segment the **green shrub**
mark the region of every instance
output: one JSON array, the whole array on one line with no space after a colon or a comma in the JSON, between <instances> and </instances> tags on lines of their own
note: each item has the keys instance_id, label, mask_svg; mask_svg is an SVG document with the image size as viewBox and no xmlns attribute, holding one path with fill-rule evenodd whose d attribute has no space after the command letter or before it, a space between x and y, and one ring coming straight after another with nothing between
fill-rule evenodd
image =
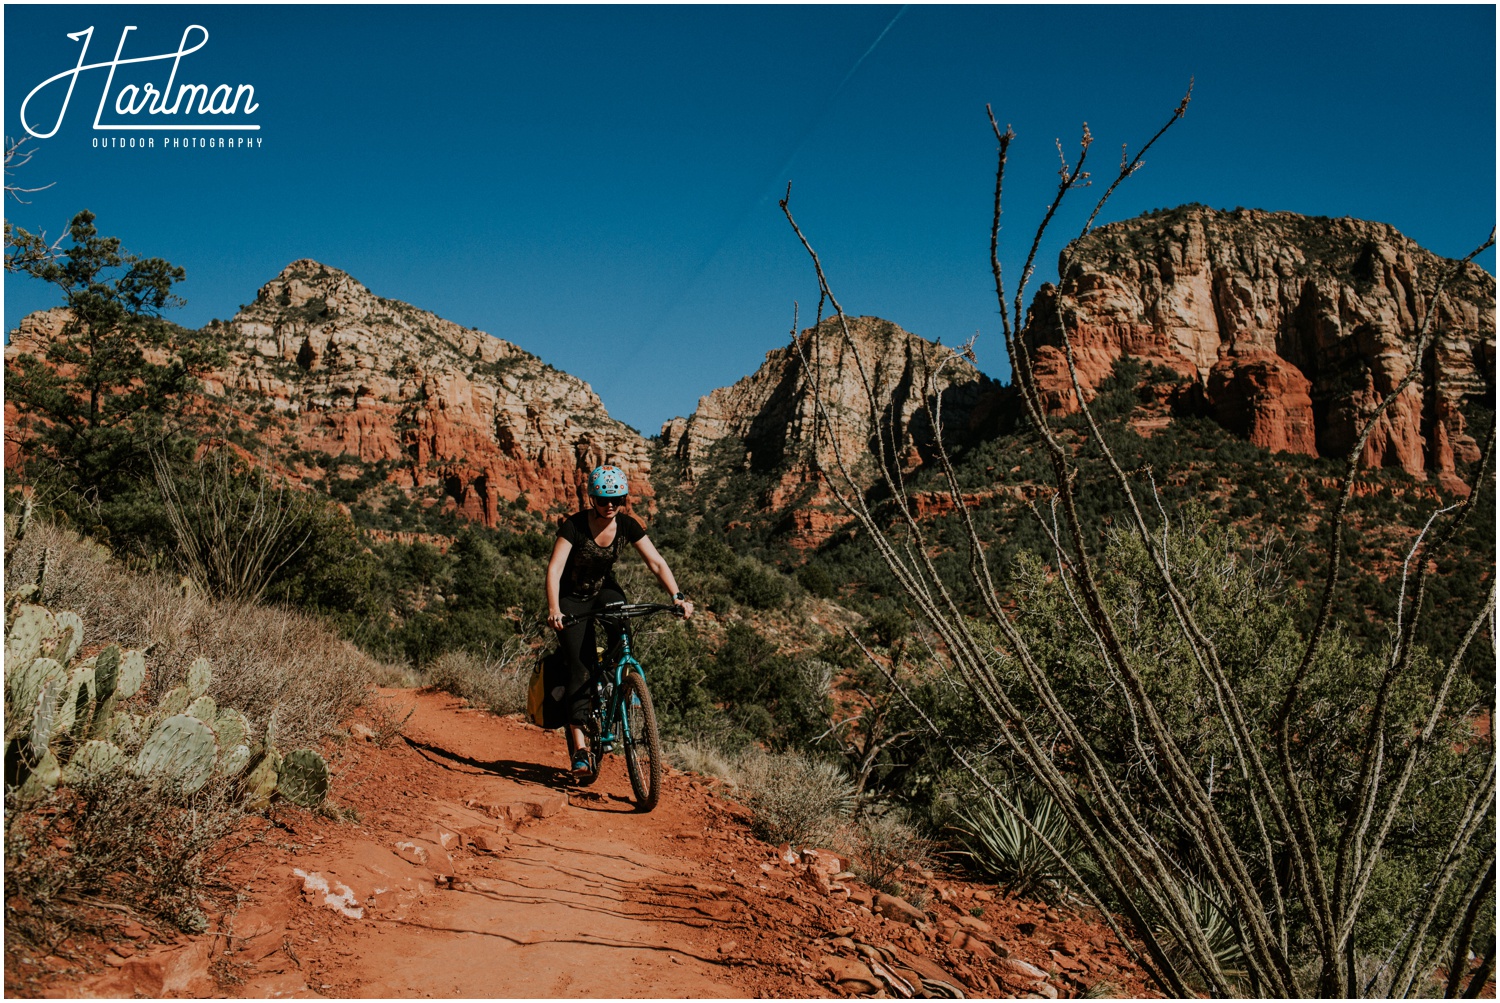
<instances>
[{"instance_id":1,"label":"green shrub","mask_svg":"<svg viewBox=\"0 0 1500 1003\"><path fill-rule=\"evenodd\" d=\"M855 800L854 786L837 768L828 763L810 760L799 753L751 754L741 761L738 770L743 795L752 813L752 827L757 836L770 843L804 845L832 839L852 810Z\"/></svg>"}]
</instances>

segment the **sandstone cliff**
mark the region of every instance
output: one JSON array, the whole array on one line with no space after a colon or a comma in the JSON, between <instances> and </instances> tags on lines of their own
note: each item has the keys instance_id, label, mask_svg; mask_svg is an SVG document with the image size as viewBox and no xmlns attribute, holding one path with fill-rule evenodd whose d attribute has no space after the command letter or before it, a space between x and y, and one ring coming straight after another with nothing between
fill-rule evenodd
<instances>
[{"instance_id":1,"label":"sandstone cliff","mask_svg":"<svg viewBox=\"0 0 1500 1003\"><path fill-rule=\"evenodd\" d=\"M1197 404L1232 430L1269 449L1335 457L1348 451L1364 417L1417 365L1422 374L1383 417L1363 452L1367 466L1400 467L1419 477L1434 475L1448 488L1462 489L1454 467L1479 455L1464 410L1477 401L1493 408L1495 349L1495 279L1472 263L1435 301L1431 292L1450 262L1425 250L1386 224L1239 209L1230 212L1189 205L1102 227L1071 248L1075 259L1057 286L1043 285L1032 305L1029 336L1037 354L1037 371L1049 407L1065 412L1077 408L1056 322L1058 305L1073 344L1082 384L1087 392L1109 375L1115 361L1125 354L1174 370L1193 383ZM1430 312L1435 343L1425 359L1412 358L1416 333Z\"/></svg>"},{"instance_id":2,"label":"sandstone cliff","mask_svg":"<svg viewBox=\"0 0 1500 1003\"><path fill-rule=\"evenodd\" d=\"M880 418L901 431L895 447L899 469L908 472L924 463L933 438L923 399L928 373L947 360L938 378L946 437L963 437L975 409L993 384L953 352L876 317L858 317L850 320L850 335L864 371L833 320L799 334L798 343L770 351L756 373L702 398L692 416L672 419L662 427L660 446L686 481L683 490L718 493L740 473L755 474L765 486L754 502L760 513L782 517L791 542L800 546L815 546L848 520L820 470L837 471L841 459L862 486L870 486L878 476L876 444L870 433L871 396ZM821 423L814 391L820 383L829 420L827 434L814 436Z\"/></svg>"},{"instance_id":3,"label":"sandstone cliff","mask_svg":"<svg viewBox=\"0 0 1500 1003\"><path fill-rule=\"evenodd\" d=\"M613 462L628 472L633 496L648 504L652 494L646 442L637 432L609 417L597 395L584 382L559 371L512 344L397 301L380 298L342 271L306 259L293 262L230 321L210 329L229 354L229 364L203 380L210 405L257 425L262 439L276 442L285 469L295 477L318 479L324 472L307 458L321 455L353 461L351 475L372 467L412 494L441 497L441 504L472 520L495 525L500 504L524 496L528 508L539 513L579 505L588 471L598 463ZM36 348L58 325L60 310L31 316L13 334L6 358Z\"/></svg>"}]
</instances>

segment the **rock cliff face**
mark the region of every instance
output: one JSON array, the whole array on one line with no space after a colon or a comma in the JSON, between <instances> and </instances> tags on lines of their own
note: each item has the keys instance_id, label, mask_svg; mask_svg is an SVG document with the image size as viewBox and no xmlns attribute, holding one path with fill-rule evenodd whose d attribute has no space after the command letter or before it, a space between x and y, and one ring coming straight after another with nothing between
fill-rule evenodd
<instances>
[{"instance_id":1,"label":"rock cliff face","mask_svg":"<svg viewBox=\"0 0 1500 1003\"><path fill-rule=\"evenodd\" d=\"M1226 212L1192 205L1102 227L1074 247L1075 260L1058 286L1044 285L1032 305L1030 338L1036 352L1038 376L1049 407L1066 412L1077 408L1057 326L1058 307L1069 332L1085 392L1097 386L1124 354L1174 370L1194 383L1199 404L1228 428L1269 449L1325 456L1341 456L1353 445L1360 424L1415 365L1422 373L1385 414L1364 449L1363 462L1372 467L1398 466L1419 477L1435 476L1447 487L1460 489L1454 463L1477 459L1478 449L1463 412L1476 401L1493 408L1495 345L1495 278L1471 263L1435 301L1431 293L1450 262L1423 249L1386 224L1245 210ZM1430 312L1435 341L1426 359L1412 358L1416 334Z\"/></svg>"},{"instance_id":2,"label":"rock cliff face","mask_svg":"<svg viewBox=\"0 0 1500 1003\"><path fill-rule=\"evenodd\" d=\"M608 461L626 470L634 497L651 497L647 444L635 431L609 418L598 396L584 382L556 370L516 346L402 303L377 297L349 275L311 260L298 260L262 288L254 301L226 325L232 364L207 388L285 414L294 421L301 450L356 457L362 464L388 463L391 480L404 487L441 486L447 504L471 519L494 525L499 505L524 495L532 511L577 507L590 468Z\"/></svg>"},{"instance_id":3,"label":"rock cliff face","mask_svg":"<svg viewBox=\"0 0 1500 1003\"><path fill-rule=\"evenodd\" d=\"M850 337L864 370L833 320L799 334L798 345L772 350L756 373L702 398L691 417L672 419L661 428L661 447L686 480L685 490L716 492L740 472L763 475L768 486L755 501L761 512L781 517L794 545L816 546L848 519L818 467L836 471L841 460L865 487L879 475L870 428L871 395L879 414L903 431L898 444L899 465L907 472L924 463L933 436L923 403L928 374L946 360L937 378L946 437L964 436L977 406L994 385L967 362L945 349L878 318L860 317L850 321ZM821 384L829 422L826 436L814 437L823 420L818 413L814 387Z\"/></svg>"},{"instance_id":4,"label":"rock cliff face","mask_svg":"<svg viewBox=\"0 0 1500 1003\"><path fill-rule=\"evenodd\" d=\"M354 461L355 474L374 467L396 486L442 496L441 504L472 520L494 526L501 504L524 496L528 508L538 512L579 506L589 469L607 461L621 466L629 476L633 497L649 505L652 494L647 443L636 431L609 418L598 396L584 382L556 370L516 346L397 301L379 298L346 273L310 260L298 260L262 288L254 301L228 322L210 329L229 354L229 363L203 380L209 403L258 426L262 439L275 442L282 454L279 464L294 477L321 478L323 470L305 458L320 454ZM6 358L37 347L60 326L61 310L29 316L13 334Z\"/></svg>"}]
</instances>

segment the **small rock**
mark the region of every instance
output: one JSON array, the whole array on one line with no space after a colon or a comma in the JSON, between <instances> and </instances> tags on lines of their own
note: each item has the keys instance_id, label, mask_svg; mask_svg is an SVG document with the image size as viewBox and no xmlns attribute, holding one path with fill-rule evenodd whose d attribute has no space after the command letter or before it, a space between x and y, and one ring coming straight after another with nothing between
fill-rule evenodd
<instances>
[{"instance_id":1,"label":"small rock","mask_svg":"<svg viewBox=\"0 0 1500 1003\"><path fill-rule=\"evenodd\" d=\"M722 955L727 955L732 953L739 948L737 941L729 940L720 944L717 951Z\"/></svg>"},{"instance_id":2,"label":"small rock","mask_svg":"<svg viewBox=\"0 0 1500 1003\"><path fill-rule=\"evenodd\" d=\"M977 889L973 891L972 895L975 900L983 902L989 902L993 900L993 895L987 891L981 889Z\"/></svg>"},{"instance_id":3,"label":"small rock","mask_svg":"<svg viewBox=\"0 0 1500 1003\"><path fill-rule=\"evenodd\" d=\"M1000 964L1022 978L1034 981L1045 980L1048 976L1046 972L1027 962L1018 958L1006 958Z\"/></svg>"},{"instance_id":4,"label":"small rock","mask_svg":"<svg viewBox=\"0 0 1500 1003\"><path fill-rule=\"evenodd\" d=\"M375 740L376 736L375 732L367 726L359 722L355 722L350 726L349 731L352 738L358 741L364 741L369 742Z\"/></svg>"},{"instance_id":5,"label":"small rock","mask_svg":"<svg viewBox=\"0 0 1500 1003\"><path fill-rule=\"evenodd\" d=\"M926 922L926 915L903 899L884 893L878 893L875 898L874 912L887 918L911 925L915 925Z\"/></svg>"},{"instance_id":6,"label":"small rock","mask_svg":"<svg viewBox=\"0 0 1500 1003\"><path fill-rule=\"evenodd\" d=\"M827 974L830 979L840 983L857 980L874 983L874 975L866 965L856 960L825 954L820 961L819 970Z\"/></svg>"},{"instance_id":7,"label":"small rock","mask_svg":"<svg viewBox=\"0 0 1500 1003\"><path fill-rule=\"evenodd\" d=\"M977 918L969 915L965 915L960 917L958 921L962 926L972 930L983 932L992 932L992 927L988 924Z\"/></svg>"},{"instance_id":8,"label":"small rock","mask_svg":"<svg viewBox=\"0 0 1500 1003\"><path fill-rule=\"evenodd\" d=\"M420 866L426 866L429 862L429 854L425 847L410 841L399 841L394 844L395 852L403 859Z\"/></svg>"},{"instance_id":9,"label":"small rock","mask_svg":"<svg viewBox=\"0 0 1500 1003\"><path fill-rule=\"evenodd\" d=\"M830 931L834 937L846 937L852 934L855 928L852 926L843 926Z\"/></svg>"}]
</instances>

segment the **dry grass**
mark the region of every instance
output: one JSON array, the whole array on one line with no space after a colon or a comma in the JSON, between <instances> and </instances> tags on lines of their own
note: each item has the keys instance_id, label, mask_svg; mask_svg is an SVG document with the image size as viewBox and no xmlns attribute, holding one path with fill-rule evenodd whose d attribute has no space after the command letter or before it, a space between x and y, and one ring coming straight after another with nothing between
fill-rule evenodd
<instances>
[{"instance_id":1,"label":"dry grass","mask_svg":"<svg viewBox=\"0 0 1500 1003\"><path fill-rule=\"evenodd\" d=\"M752 812L752 826L758 836L768 842L804 846L831 840L852 810L855 800L854 785L835 767L827 763L812 761L797 753L766 754L753 750L740 760L737 771L741 794Z\"/></svg>"},{"instance_id":2,"label":"dry grass","mask_svg":"<svg viewBox=\"0 0 1500 1003\"><path fill-rule=\"evenodd\" d=\"M371 683L393 673L311 617L292 611L237 601L214 601L172 577L132 573L120 565L99 545L58 527L34 521L22 541L7 547L5 569L7 594L35 580L45 554L46 567L40 605L77 612L85 624L85 654L111 642L147 650L148 678L144 697L154 702L165 691L184 682L189 664L202 655L213 663L214 675L210 693L219 705L236 707L259 728L277 711L277 744L284 748L310 746L335 731L351 710L365 699Z\"/></svg>"},{"instance_id":3,"label":"dry grass","mask_svg":"<svg viewBox=\"0 0 1500 1003\"><path fill-rule=\"evenodd\" d=\"M521 640L516 639L506 645L495 660L483 659L466 651L453 651L445 653L432 662L427 671L427 685L458 695L473 705L499 715L525 712L527 691L535 664L535 656Z\"/></svg>"}]
</instances>

